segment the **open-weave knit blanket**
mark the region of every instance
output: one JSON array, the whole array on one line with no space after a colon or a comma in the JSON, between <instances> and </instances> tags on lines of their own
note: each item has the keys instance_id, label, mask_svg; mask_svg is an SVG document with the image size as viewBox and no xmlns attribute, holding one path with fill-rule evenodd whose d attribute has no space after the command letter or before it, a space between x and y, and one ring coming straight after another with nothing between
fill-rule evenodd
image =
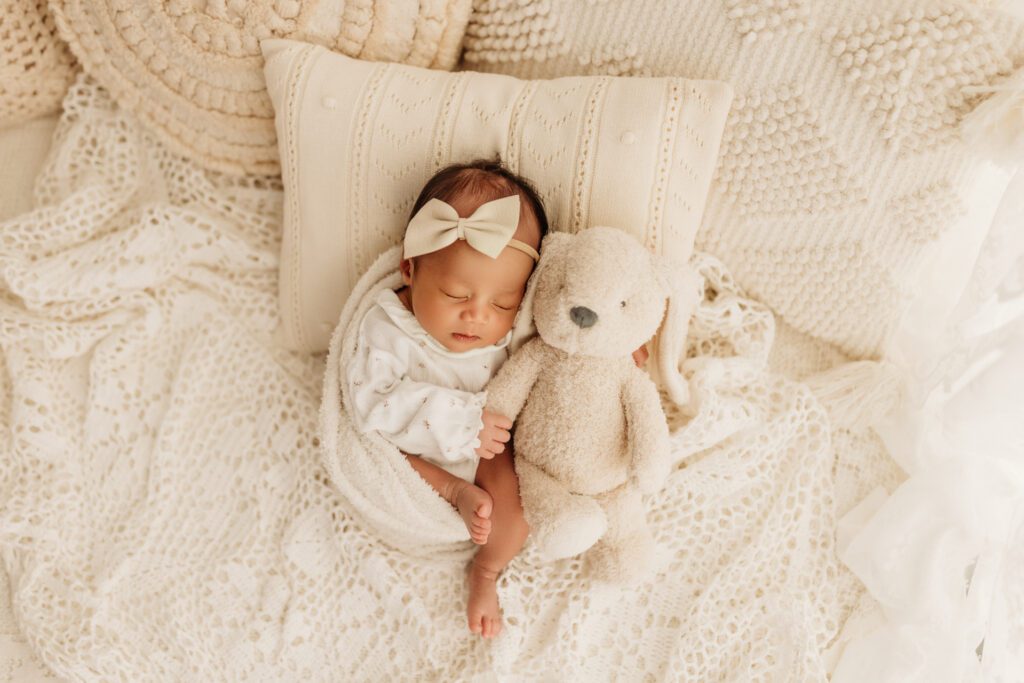
<instances>
[{"instance_id":1,"label":"open-weave knit blanket","mask_svg":"<svg viewBox=\"0 0 1024 683\"><path fill-rule=\"evenodd\" d=\"M465 629L465 561L472 551L415 555L382 540L379 527L356 510L326 474L317 427L325 359L285 351L274 344L281 196L277 179L231 178L201 171L165 150L84 76L68 94L51 155L36 185L36 210L0 225L0 418L6 426L0 470L0 553L11 584L13 611L26 639L50 668L67 678L142 680L365 680L511 678L604 679L616 672L653 680L824 680L828 664L824 653L864 590L834 556L833 441L826 413L807 387L765 371L774 326L768 309L742 295L717 260L699 255L694 264L706 279L705 297L694 318L686 370L698 410L688 421L672 416L675 467L664 490L645 501L659 550L657 579L632 589L614 589L592 584L576 559L540 565L528 549L513 561L498 582L507 627L498 639L486 642ZM424 520L397 506L398 521L414 534Z\"/></svg>"}]
</instances>

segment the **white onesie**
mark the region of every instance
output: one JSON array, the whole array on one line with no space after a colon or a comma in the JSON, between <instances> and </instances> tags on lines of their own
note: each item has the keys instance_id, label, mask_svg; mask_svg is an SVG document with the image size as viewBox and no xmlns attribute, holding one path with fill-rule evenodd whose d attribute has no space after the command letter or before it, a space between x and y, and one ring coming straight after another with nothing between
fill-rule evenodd
<instances>
[{"instance_id":1,"label":"white onesie","mask_svg":"<svg viewBox=\"0 0 1024 683\"><path fill-rule=\"evenodd\" d=\"M480 444L478 434L482 427L482 412L486 402L484 387L508 356L507 347L512 335L511 330L498 344L462 352L450 351L428 333L399 299L395 291L384 288L361 322L355 354L346 371L349 395L352 399L353 421L363 433L375 430L405 453L417 455L470 482L474 482L478 459L475 450Z\"/></svg>"}]
</instances>

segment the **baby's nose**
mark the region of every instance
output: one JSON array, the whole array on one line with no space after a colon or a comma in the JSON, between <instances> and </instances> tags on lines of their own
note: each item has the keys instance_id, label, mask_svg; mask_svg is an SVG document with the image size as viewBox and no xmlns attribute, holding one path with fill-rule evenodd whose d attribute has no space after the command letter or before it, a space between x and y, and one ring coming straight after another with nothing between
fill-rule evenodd
<instances>
[{"instance_id":1,"label":"baby's nose","mask_svg":"<svg viewBox=\"0 0 1024 683\"><path fill-rule=\"evenodd\" d=\"M464 317L465 317L471 320L482 320L487 319L488 307L486 302L477 301L478 297L475 297L463 310Z\"/></svg>"},{"instance_id":2,"label":"baby's nose","mask_svg":"<svg viewBox=\"0 0 1024 683\"><path fill-rule=\"evenodd\" d=\"M576 306L570 309L570 319L581 328L588 328L594 325L597 321L598 317L595 312L588 308L580 306Z\"/></svg>"}]
</instances>

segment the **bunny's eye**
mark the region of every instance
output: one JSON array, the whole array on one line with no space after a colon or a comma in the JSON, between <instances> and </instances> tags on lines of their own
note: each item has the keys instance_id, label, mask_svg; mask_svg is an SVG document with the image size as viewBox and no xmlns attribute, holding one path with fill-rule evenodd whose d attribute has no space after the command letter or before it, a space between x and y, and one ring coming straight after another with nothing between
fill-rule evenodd
<instances>
[{"instance_id":1,"label":"bunny's eye","mask_svg":"<svg viewBox=\"0 0 1024 683\"><path fill-rule=\"evenodd\" d=\"M620 302L620 306L621 308L625 308L626 306L626 301L624 300Z\"/></svg>"}]
</instances>

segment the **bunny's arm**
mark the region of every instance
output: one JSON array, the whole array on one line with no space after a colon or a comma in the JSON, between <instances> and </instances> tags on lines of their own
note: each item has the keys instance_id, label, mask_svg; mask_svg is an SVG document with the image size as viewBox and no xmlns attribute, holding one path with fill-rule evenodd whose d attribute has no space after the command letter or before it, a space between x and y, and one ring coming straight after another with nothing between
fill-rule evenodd
<instances>
[{"instance_id":1,"label":"bunny's arm","mask_svg":"<svg viewBox=\"0 0 1024 683\"><path fill-rule=\"evenodd\" d=\"M508 359L486 387L487 397L487 409L505 416L514 421L524 406L528 396L540 373L545 353L544 343L539 336L530 340Z\"/></svg>"},{"instance_id":2,"label":"bunny's arm","mask_svg":"<svg viewBox=\"0 0 1024 683\"><path fill-rule=\"evenodd\" d=\"M670 472L670 447L668 426L655 385L646 374L635 367L631 367L624 382L622 395L627 427L627 440L631 462L631 470L642 493L647 494L654 493L662 487Z\"/></svg>"}]
</instances>

